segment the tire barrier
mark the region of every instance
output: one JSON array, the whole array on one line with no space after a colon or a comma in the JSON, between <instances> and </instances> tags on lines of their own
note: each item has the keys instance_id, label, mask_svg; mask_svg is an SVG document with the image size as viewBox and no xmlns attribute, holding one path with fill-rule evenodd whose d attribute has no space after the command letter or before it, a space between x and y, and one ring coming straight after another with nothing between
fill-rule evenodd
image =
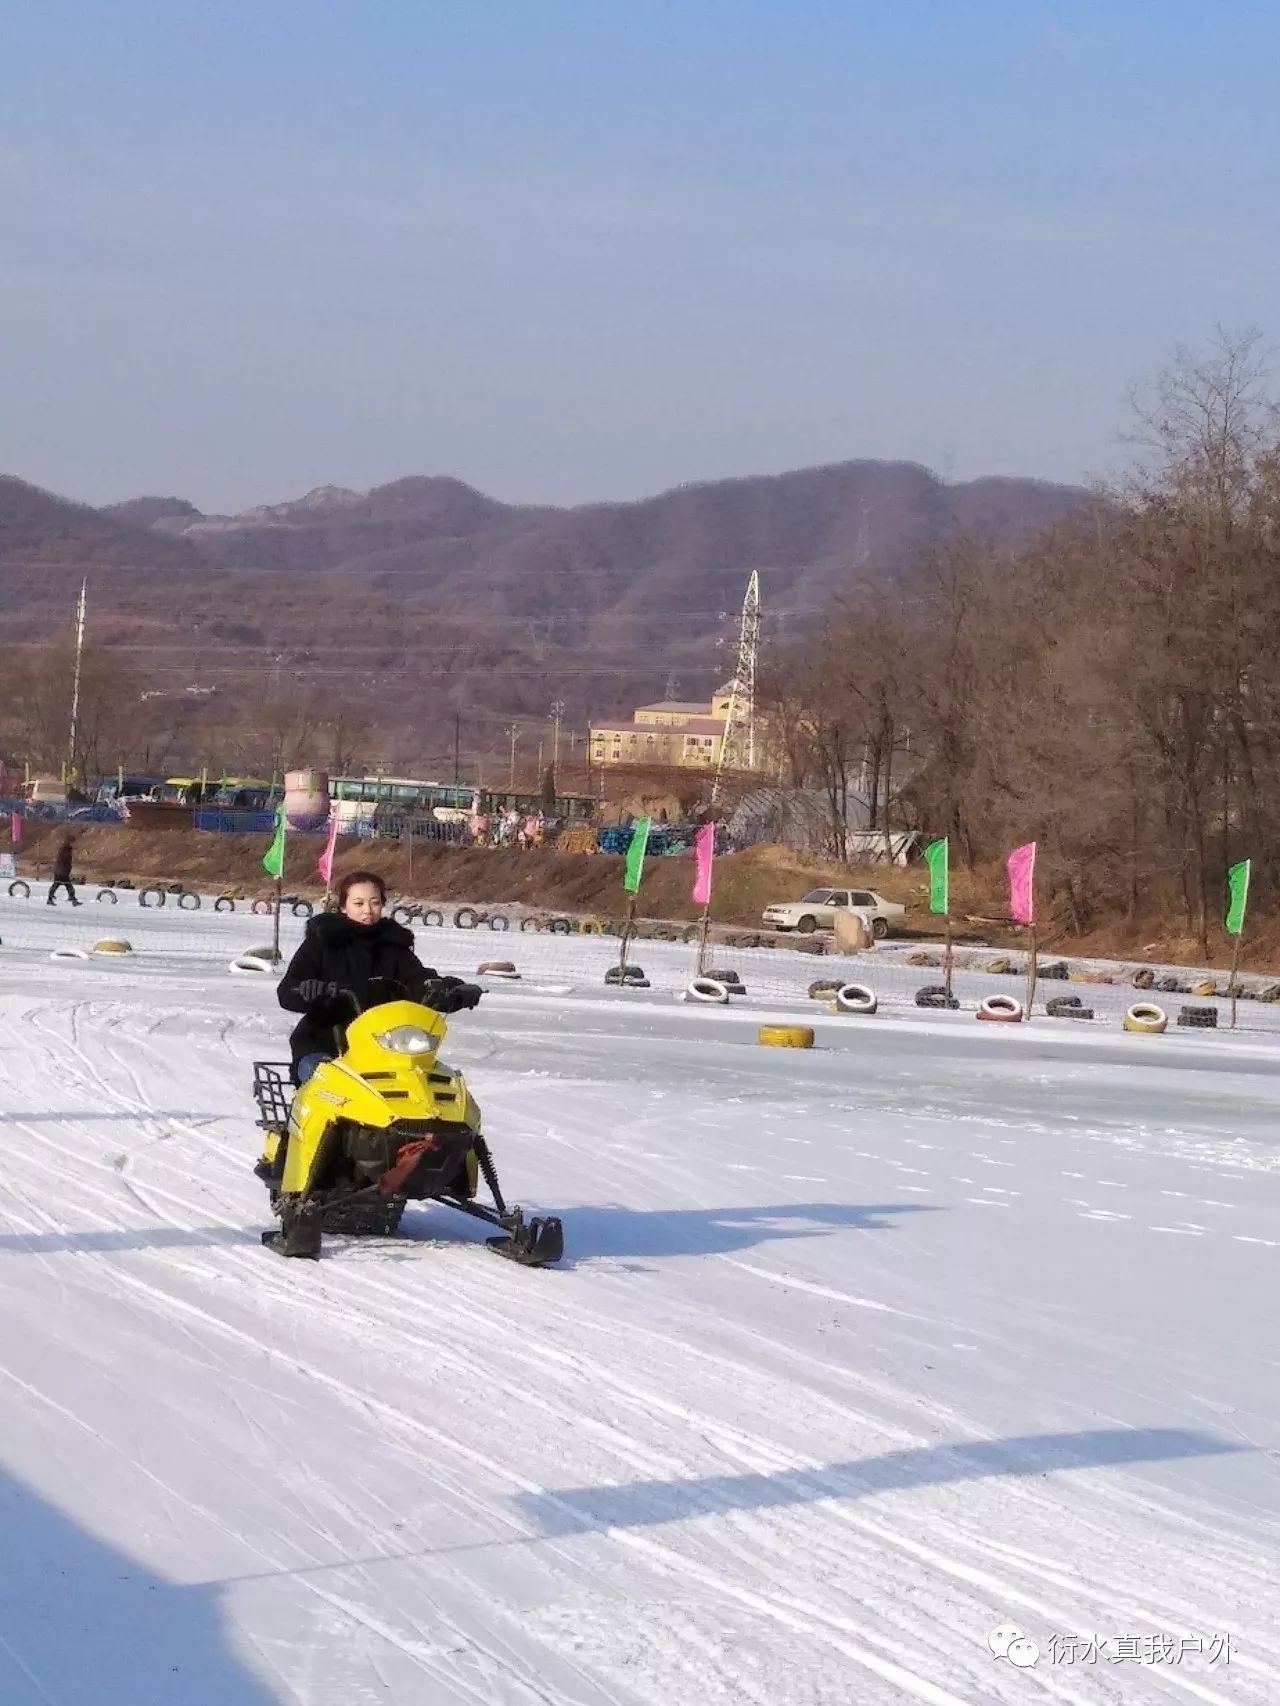
<instances>
[{"instance_id":1,"label":"tire barrier","mask_svg":"<svg viewBox=\"0 0 1280 1706\"><path fill-rule=\"evenodd\" d=\"M444 927L444 914L439 908L423 908L420 914L421 923L425 926L438 927Z\"/></svg>"},{"instance_id":2,"label":"tire barrier","mask_svg":"<svg viewBox=\"0 0 1280 1706\"><path fill-rule=\"evenodd\" d=\"M757 1041L761 1046L808 1049L813 1047L815 1038L814 1030L810 1027L802 1026L780 1026L769 1025L760 1027L757 1033Z\"/></svg>"},{"instance_id":3,"label":"tire barrier","mask_svg":"<svg viewBox=\"0 0 1280 1706\"><path fill-rule=\"evenodd\" d=\"M1123 1022L1123 1029L1127 1032L1154 1035L1163 1034L1167 1028L1168 1018L1164 1009L1153 1003L1139 1003L1130 1007L1126 1013Z\"/></svg>"},{"instance_id":4,"label":"tire barrier","mask_svg":"<svg viewBox=\"0 0 1280 1706\"><path fill-rule=\"evenodd\" d=\"M108 902L113 905L118 904L118 896L112 889L104 888L99 891L96 896L96 901L99 903Z\"/></svg>"},{"instance_id":5,"label":"tire barrier","mask_svg":"<svg viewBox=\"0 0 1280 1706\"><path fill-rule=\"evenodd\" d=\"M238 956L229 963L229 971L234 974L274 975L276 967L269 955L264 956L253 953L246 953Z\"/></svg>"},{"instance_id":6,"label":"tire barrier","mask_svg":"<svg viewBox=\"0 0 1280 1706\"><path fill-rule=\"evenodd\" d=\"M742 980L736 970L708 969L704 975L714 980L729 986L732 992L735 987L742 988Z\"/></svg>"},{"instance_id":7,"label":"tire barrier","mask_svg":"<svg viewBox=\"0 0 1280 1706\"><path fill-rule=\"evenodd\" d=\"M1184 994L1190 992L1175 975L1169 975L1160 979L1155 986L1160 992L1170 994Z\"/></svg>"},{"instance_id":8,"label":"tire barrier","mask_svg":"<svg viewBox=\"0 0 1280 1706\"><path fill-rule=\"evenodd\" d=\"M166 905L167 895L166 890L153 886L138 891L138 902L140 906L149 907L154 903L147 897L154 895L156 899L154 904L160 907Z\"/></svg>"},{"instance_id":9,"label":"tire barrier","mask_svg":"<svg viewBox=\"0 0 1280 1706\"><path fill-rule=\"evenodd\" d=\"M529 916L521 918L519 925L519 930L523 933L540 931L544 927L541 921Z\"/></svg>"},{"instance_id":10,"label":"tire barrier","mask_svg":"<svg viewBox=\"0 0 1280 1706\"><path fill-rule=\"evenodd\" d=\"M708 977L698 977L693 979L681 996L683 1000L694 1001L706 1004L715 1004L726 1005L729 1001L729 991L724 984Z\"/></svg>"},{"instance_id":11,"label":"tire barrier","mask_svg":"<svg viewBox=\"0 0 1280 1706\"><path fill-rule=\"evenodd\" d=\"M25 899L30 897L30 886L25 881L18 879L10 883L8 889L9 898L20 898Z\"/></svg>"},{"instance_id":12,"label":"tire barrier","mask_svg":"<svg viewBox=\"0 0 1280 1706\"><path fill-rule=\"evenodd\" d=\"M1196 981L1191 987L1189 993L1200 998L1216 996L1218 992L1215 980L1211 978Z\"/></svg>"},{"instance_id":13,"label":"tire barrier","mask_svg":"<svg viewBox=\"0 0 1280 1706\"><path fill-rule=\"evenodd\" d=\"M293 902L291 910L294 917L299 918L311 918L314 913L314 906L309 900L299 899Z\"/></svg>"},{"instance_id":14,"label":"tire barrier","mask_svg":"<svg viewBox=\"0 0 1280 1706\"><path fill-rule=\"evenodd\" d=\"M87 961L90 956L87 950L77 947L67 947L53 950L48 957L54 961Z\"/></svg>"},{"instance_id":15,"label":"tire barrier","mask_svg":"<svg viewBox=\"0 0 1280 1706\"><path fill-rule=\"evenodd\" d=\"M488 926L491 931L500 931L505 932L510 929L510 922L506 915L500 914L492 914L488 920Z\"/></svg>"},{"instance_id":16,"label":"tire barrier","mask_svg":"<svg viewBox=\"0 0 1280 1706\"><path fill-rule=\"evenodd\" d=\"M1150 967L1143 967L1134 973L1131 981L1134 988L1145 991L1153 988L1155 981L1155 973Z\"/></svg>"},{"instance_id":17,"label":"tire barrier","mask_svg":"<svg viewBox=\"0 0 1280 1706\"><path fill-rule=\"evenodd\" d=\"M979 1020L1003 1023L1021 1023L1024 1013L1022 1003L1008 995L993 995L985 998L980 1002L976 1016Z\"/></svg>"},{"instance_id":18,"label":"tire barrier","mask_svg":"<svg viewBox=\"0 0 1280 1706\"><path fill-rule=\"evenodd\" d=\"M251 914L258 916L269 916L274 911L271 902L263 899L255 899L251 904Z\"/></svg>"},{"instance_id":19,"label":"tire barrier","mask_svg":"<svg viewBox=\"0 0 1280 1706\"><path fill-rule=\"evenodd\" d=\"M1011 974L1015 969L1012 961L1005 957L998 957L988 962L985 969L988 974Z\"/></svg>"},{"instance_id":20,"label":"tire barrier","mask_svg":"<svg viewBox=\"0 0 1280 1706\"><path fill-rule=\"evenodd\" d=\"M222 895L216 898L214 902L214 912L220 912L229 911L233 913L236 909L235 901L233 897Z\"/></svg>"},{"instance_id":21,"label":"tire barrier","mask_svg":"<svg viewBox=\"0 0 1280 1706\"><path fill-rule=\"evenodd\" d=\"M474 929L478 921L478 914L474 908L463 907L456 910L453 917L453 924L455 928Z\"/></svg>"},{"instance_id":22,"label":"tire barrier","mask_svg":"<svg viewBox=\"0 0 1280 1706\"><path fill-rule=\"evenodd\" d=\"M201 906L201 896L191 891L182 891L178 897L178 904L181 909L188 910L199 910Z\"/></svg>"},{"instance_id":23,"label":"tire barrier","mask_svg":"<svg viewBox=\"0 0 1280 1706\"><path fill-rule=\"evenodd\" d=\"M1217 1028L1218 1012L1216 1007L1183 1005L1178 1013L1177 1025L1181 1027L1196 1028Z\"/></svg>"},{"instance_id":24,"label":"tire barrier","mask_svg":"<svg viewBox=\"0 0 1280 1706\"><path fill-rule=\"evenodd\" d=\"M1068 979L1068 968L1066 962L1054 962L1038 968L1038 979L1051 981L1064 980Z\"/></svg>"},{"instance_id":25,"label":"tire barrier","mask_svg":"<svg viewBox=\"0 0 1280 1706\"><path fill-rule=\"evenodd\" d=\"M868 987L853 982L841 986L834 992L833 1010L844 1013L862 1015L871 1015L877 1013L878 1005L876 994Z\"/></svg>"},{"instance_id":26,"label":"tire barrier","mask_svg":"<svg viewBox=\"0 0 1280 1706\"><path fill-rule=\"evenodd\" d=\"M817 979L808 986L808 998L816 1000L833 1000L836 993L842 986L840 979Z\"/></svg>"},{"instance_id":27,"label":"tire barrier","mask_svg":"<svg viewBox=\"0 0 1280 1706\"><path fill-rule=\"evenodd\" d=\"M953 996L948 997L945 986L926 986L915 993L914 1002L917 1007L931 1009L959 1010L960 1005L959 1000Z\"/></svg>"},{"instance_id":28,"label":"tire barrier","mask_svg":"<svg viewBox=\"0 0 1280 1706\"><path fill-rule=\"evenodd\" d=\"M403 925L411 925L420 912L416 906L400 904L392 908L391 913L392 920Z\"/></svg>"},{"instance_id":29,"label":"tire barrier","mask_svg":"<svg viewBox=\"0 0 1280 1706\"><path fill-rule=\"evenodd\" d=\"M1094 1012L1093 1008L1086 1008L1078 996L1053 997L1046 1002L1046 1013L1049 1017L1081 1019L1094 1019Z\"/></svg>"},{"instance_id":30,"label":"tire barrier","mask_svg":"<svg viewBox=\"0 0 1280 1706\"><path fill-rule=\"evenodd\" d=\"M628 964L622 967L611 966L604 973L605 986L639 988L648 988L652 986L641 968L637 965Z\"/></svg>"},{"instance_id":31,"label":"tire barrier","mask_svg":"<svg viewBox=\"0 0 1280 1706\"><path fill-rule=\"evenodd\" d=\"M571 923L567 917L560 916L551 918L547 926L549 933L568 935L571 931Z\"/></svg>"},{"instance_id":32,"label":"tire barrier","mask_svg":"<svg viewBox=\"0 0 1280 1706\"><path fill-rule=\"evenodd\" d=\"M132 944L124 939L102 939L94 944L92 951L94 955L127 955L133 952Z\"/></svg>"},{"instance_id":33,"label":"tire barrier","mask_svg":"<svg viewBox=\"0 0 1280 1706\"><path fill-rule=\"evenodd\" d=\"M597 918L589 918L578 921L578 933L588 935L600 935L605 933L605 926L603 921Z\"/></svg>"}]
</instances>

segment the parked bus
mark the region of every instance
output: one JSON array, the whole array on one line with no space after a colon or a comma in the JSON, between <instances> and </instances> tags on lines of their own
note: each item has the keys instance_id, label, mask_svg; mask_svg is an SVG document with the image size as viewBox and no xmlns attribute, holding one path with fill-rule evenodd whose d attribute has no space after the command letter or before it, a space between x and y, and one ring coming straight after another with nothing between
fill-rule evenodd
<instances>
[{"instance_id":1,"label":"parked bus","mask_svg":"<svg viewBox=\"0 0 1280 1706\"><path fill-rule=\"evenodd\" d=\"M333 777L329 784L330 796L342 830L362 819L374 819L391 814L407 817L432 817L439 821L458 821L469 816L475 805L477 791L471 787L400 777L376 776L363 778Z\"/></svg>"}]
</instances>

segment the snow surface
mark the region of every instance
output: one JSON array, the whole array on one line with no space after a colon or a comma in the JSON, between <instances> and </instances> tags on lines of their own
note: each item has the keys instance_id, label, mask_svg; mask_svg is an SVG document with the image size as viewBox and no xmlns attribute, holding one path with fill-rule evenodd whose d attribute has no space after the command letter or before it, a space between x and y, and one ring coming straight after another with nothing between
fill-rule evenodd
<instances>
[{"instance_id":1,"label":"snow surface","mask_svg":"<svg viewBox=\"0 0 1280 1706\"><path fill-rule=\"evenodd\" d=\"M600 987L617 945L606 939L419 931L422 957L452 972L507 955L524 974L451 1023L448 1056L469 1073L509 1196L564 1215L568 1255L560 1270L527 1273L485 1252L482 1229L441 1208L410 1210L400 1240L329 1244L320 1264L286 1263L264 1251L249 1063L284 1056L288 1026L269 978L228 974L230 956L270 938L261 918L110 907L49 908L0 900L0 1697L3 1706L685 1706L1023 1702L1280 1702L1280 1168L1276 1009L1242 1004L1240 1030L1129 1037L1117 1025L1130 991L1089 988L1098 1021L1003 1027L911 1008L909 991L935 977L869 954L847 968L887 997L875 1019L836 1018L804 997L832 962L764 951L728 955L750 992L727 1010L678 1003L692 949L637 944L652 992ZM788 1016L816 1024L813 1052L758 1048L756 1025ZM1013 1623L1042 1649L1032 1669L992 1657L987 1632ZM49 960L110 930L133 942L129 959ZM1097 1634L1111 1656L1053 1663L1051 1638ZM1180 1662L1151 1663L1142 1642L1158 1634L1192 1641ZM958 978L965 999L1015 982ZM1207 1650L1229 1634L1229 1663Z\"/></svg>"}]
</instances>

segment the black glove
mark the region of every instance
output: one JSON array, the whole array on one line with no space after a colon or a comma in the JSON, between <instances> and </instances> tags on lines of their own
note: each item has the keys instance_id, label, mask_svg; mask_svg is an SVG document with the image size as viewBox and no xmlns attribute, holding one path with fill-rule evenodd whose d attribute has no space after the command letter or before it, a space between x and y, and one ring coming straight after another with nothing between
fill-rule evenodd
<instances>
[{"instance_id":1,"label":"black glove","mask_svg":"<svg viewBox=\"0 0 1280 1706\"><path fill-rule=\"evenodd\" d=\"M340 993L340 985L335 982L311 978L300 981L296 986L297 994L308 1008L325 1006L333 1002Z\"/></svg>"},{"instance_id":2,"label":"black glove","mask_svg":"<svg viewBox=\"0 0 1280 1706\"><path fill-rule=\"evenodd\" d=\"M480 987L467 984L456 978L444 978L435 980L427 985L423 997L424 1004L443 1014L449 1014L476 1006L483 992Z\"/></svg>"}]
</instances>

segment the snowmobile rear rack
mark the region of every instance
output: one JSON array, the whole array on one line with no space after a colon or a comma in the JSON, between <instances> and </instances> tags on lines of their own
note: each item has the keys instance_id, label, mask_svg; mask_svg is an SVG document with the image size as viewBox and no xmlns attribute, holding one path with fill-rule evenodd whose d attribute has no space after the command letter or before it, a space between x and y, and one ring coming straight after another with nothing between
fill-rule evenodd
<instances>
[{"instance_id":1,"label":"snowmobile rear rack","mask_svg":"<svg viewBox=\"0 0 1280 1706\"><path fill-rule=\"evenodd\" d=\"M287 1128L292 1101L291 1062L254 1062L253 1094L259 1109L258 1127L267 1131L283 1132Z\"/></svg>"}]
</instances>

